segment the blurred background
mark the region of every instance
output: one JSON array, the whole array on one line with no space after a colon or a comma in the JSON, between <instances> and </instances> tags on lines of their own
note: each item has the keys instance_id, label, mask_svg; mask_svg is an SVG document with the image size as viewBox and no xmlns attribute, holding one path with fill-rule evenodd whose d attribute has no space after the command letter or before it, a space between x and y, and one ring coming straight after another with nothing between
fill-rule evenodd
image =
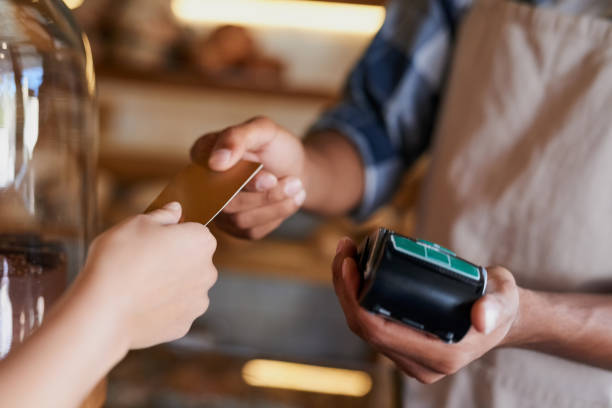
<instances>
[{"instance_id":1,"label":"blurred background","mask_svg":"<svg viewBox=\"0 0 612 408\"><path fill-rule=\"evenodd\" d=\"M348 72L381 25L385 14L383 1L227 0L65 0L90 38L98 83L101 134L98 176L98 203L101 228L105 228L128 216L143 211L174 174L189 162L189 148L200 135L243 121L255 115L267 115L300 137L323 109L337 98ZM383 225L407 234L411 232L415 199L426 162L420 162L408 176L398 196L364 224L356 225L348 219L322 219L299 213L268 238L257 243L234 240L216 231L219 245L215 261L220 271L219 281L211 293L211 307L186 338L172 344L130 354L110 375L106 407L375 407L380 408L398 406L399 378L392 365L379 357L348 330L331 285L330 265L338 239L347 234L358 241L375 226Z\"/></svg>"}]
</instances>

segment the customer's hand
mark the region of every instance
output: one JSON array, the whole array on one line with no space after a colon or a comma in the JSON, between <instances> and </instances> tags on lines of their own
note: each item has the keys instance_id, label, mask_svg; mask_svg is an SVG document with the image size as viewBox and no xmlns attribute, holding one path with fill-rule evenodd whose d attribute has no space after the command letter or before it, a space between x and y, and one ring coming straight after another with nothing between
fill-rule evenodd
<instances>
[{"instance_id":1,"label":"customer's hand","mask_svg":"<svg viewBox=\"0 0 612 408\"><path fill-rule=\"evenodd\" d=\"M433 383L456 372L493 348L504 344L517 318L519 302L519 290L511 273L506 269L499 267L488 268L488 283L487 294L476 302L471 310L472 327L466 336L457 344L447 344L434 337L374 315L359 306L357 299L360 277L355 260L356 248L352 241L345 238L338 244L338 251L333 263L333 279L336 292L351 330L395 362L402 371L424 383Z\"/></svg>"},{"instance_id":2,"label":"customer's hand","mask_svg":"<svg viewBox=\"0 0 612 408\"><path fill-rule=\"evenodd\" d=\"M111 316L119 337L117 341L124 341L126 350L146 347L180 338L187 333L195 319L206 311L209 304L208 291L217 280L217 271L211 259L216 248L216 241L207 228L197 223L178 223L181 216L181 205L175 202L148 214L135 216L103 233L92 243L84 270L75 284L77 293L92 299L89 303L105 309L105 314Z\"/></svg>"},{"instance_id":3,"label":"customer's hand","mask_svg":"<svg viewBox=\"0 0 612 408\"><path fill-rule=\"evenodd\" d=\"M194 145L191 152L192 159L196 162L207 164L214 171L224 171L229 169L242 159L261 162L265 168L247 185L244 191L237 195L216 219L215 223L227 232L242 238L259 239L278 227L284 220L296 212L306 200L303 178L305 156L304 149L299 139L267 118L257 117L246 122L223 130L202 136Z\"/></svg>"}]
</instances>

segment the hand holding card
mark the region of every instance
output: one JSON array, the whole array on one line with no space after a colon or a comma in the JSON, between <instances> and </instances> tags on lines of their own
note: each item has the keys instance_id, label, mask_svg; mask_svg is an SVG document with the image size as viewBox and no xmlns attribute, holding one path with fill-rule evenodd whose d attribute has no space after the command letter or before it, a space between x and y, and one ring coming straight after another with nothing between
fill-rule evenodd
<instances>
[{"instance_id":1,"label":"hand holding card","mask_svg":"<svg viewBox=\"0 0 612 408\"><path fill-rule=\"evenodd\" d=\"M242 160L230 169L222 172L216 172L211 170L206 166L192 163L179 172L146 210L148 212L162 207L169 202L176 201L182 204L183 212L182 222L196 222L206 225L212 221L234 197L262 168L263 164Z\"/></svg>"},{"instance_id":2,"label":"hand holding card","mask_svg":"<svg viewBox=\"0 0 612 408\"><path fill-rule=\"evenodd\" d=\"M192 147L191 156L194 162L205 163L212 169L219 171L225 171L232 168L240 159L254 160L263 164L264 168L237 198L229 204L215 221L217 227L234 236L247 239L260 239L275 229L285 220L294 214L305 204L307 197L304 177L305 161L305 151L300 139L268 118L257 117L240 124L202 136ZM318 179L313 185L320 185Z\"/></svg>"}]
</instances>

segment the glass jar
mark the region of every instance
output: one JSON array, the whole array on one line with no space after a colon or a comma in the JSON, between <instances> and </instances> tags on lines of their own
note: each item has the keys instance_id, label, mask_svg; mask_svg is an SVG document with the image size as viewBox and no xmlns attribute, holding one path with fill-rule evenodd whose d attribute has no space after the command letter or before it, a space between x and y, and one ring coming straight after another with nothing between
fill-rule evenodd
<instances>
[{"instance_id":1,"label":"glass jar","mask_svg":"<svg viewBox=\"0 0 612 408\"><path fill-rule=\"evenodd\" d=\"M83 265L87 246L95 227L95 210L94 180L97 128L93 66L87 39L75 24L68 9L61 0L0 0L0 359L17 347L42 323L50 308Z\"/></svg>"}]
</instances>

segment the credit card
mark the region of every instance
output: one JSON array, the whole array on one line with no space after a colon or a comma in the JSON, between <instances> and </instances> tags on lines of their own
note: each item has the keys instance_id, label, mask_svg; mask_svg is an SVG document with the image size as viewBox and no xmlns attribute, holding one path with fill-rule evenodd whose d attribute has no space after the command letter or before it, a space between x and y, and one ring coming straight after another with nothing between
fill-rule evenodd
<instances>
[{"instance_id":1,"label":"credit card","mask_svg":"<svg viewBox=\"0 0 612 408\"><path fill-rule=\"evenodd\" d=\"M229 170L222 172L211 171L207 166L192 163L179 172L146 210L148 212L162 207L169 202L178 201L182 206L182 222L198 222L207 226L262 168L263 164L247 161L240 161Z\"/></svg>"}]
</instances>

